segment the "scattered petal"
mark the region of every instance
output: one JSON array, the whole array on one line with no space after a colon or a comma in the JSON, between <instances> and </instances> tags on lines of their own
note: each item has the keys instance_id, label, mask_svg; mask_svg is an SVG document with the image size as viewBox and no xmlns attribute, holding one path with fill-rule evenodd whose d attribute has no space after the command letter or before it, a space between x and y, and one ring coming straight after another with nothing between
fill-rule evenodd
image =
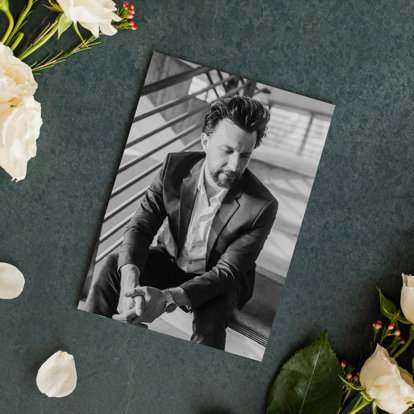
<instances>
[{"instance_id":1,"label":"scattered petal","mask_svg":"<svg viewBox=\"0 0 414 414\"><path fill-rule=\"evenodd\" d=\"M57 398L64 397L72 393L76 387L77 380L77 376L74 357L66 352L62 351L58 351L45 361L39 369L36 379L36 384L40 391L48 396Z\"/></svg>"},{"instance_id":2,"label":"scattered petal","mask_svg":"<svg viewBox=\"0 0 414 414\"><path fill-rule=\"evenodd\" d=\"M6 263L0 263L0 299L12 299L18 297L21 293L24 287L25 281L23 274L14 266L10 264Z\"/></svg>"}]
</instances>

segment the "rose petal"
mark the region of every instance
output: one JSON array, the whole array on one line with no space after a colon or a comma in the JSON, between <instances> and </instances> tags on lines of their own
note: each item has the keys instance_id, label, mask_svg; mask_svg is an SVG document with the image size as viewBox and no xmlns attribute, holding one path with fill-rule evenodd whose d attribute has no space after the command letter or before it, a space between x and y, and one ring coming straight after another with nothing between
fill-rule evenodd
<instances>
[{"instance_id":1,"label":"rose petal","mask_svg":"<svg viewBox=\"0 0 414 414\"><path fill-rule=\"evenodd\" d=\"M401 308L406 319L407 319L412 323L414 323L414 276L410 275L402 274L403 284L401 292L400 301Z\"/></svg>"},{"instance_id":2,"label":"rose petal","mask_svg":"<svg viewBox=\"0 0 414 414\"><path fill-rule=\"evenodd\" d=\"M395 359L390 357L386 349L377 344L376 350L364 364L361 370L360 377L361 386L365 387L365 391L371 398L375 399L377 406L388 413L395 414L402 414L409 408L410 402L414 400L414 383L411 375L406 371L399 367Z\"/></svg>"},{"instance_id":3,"label":"rose petal","mask_svg":"<svg viewBox=\"0 0 414 414\"><path fill-rule=\"evenodd\" d=\"M95 37L99 36L100 31L104 34L109 35L113 35L118 32L111 24L112 21L118 21L122 20L121 17L116 14L116 4L111 0L57 0L57 2L67 18L76 23L78 23L88 30L90 30Z\"/></svg>"},{"instance_id":4,"label":"rose petal","mask_svg":"<svg viewBox=\"0 0 414 414\"><path fill-rule=\"evenodd\" d=\"M24 287L25 281L23 274L14 266L10 264L6 263L0 263L0 299L12 299L18 297L21 293Z\"/></svg>"},{"instance_id":5,"label":"rose petal","mask_svg":"<svg viewBox=\"0 0 414 414\"><path fill-rule=\"evenodd\" d=\"M49 397L53 397L57 398L64 397L72 393L76 387L77 381L77 376L74 357L66 352L62 351L58 351L46 360L39 369L36 379L36 382L38 389Z\"/></svg>"}]
</instances>

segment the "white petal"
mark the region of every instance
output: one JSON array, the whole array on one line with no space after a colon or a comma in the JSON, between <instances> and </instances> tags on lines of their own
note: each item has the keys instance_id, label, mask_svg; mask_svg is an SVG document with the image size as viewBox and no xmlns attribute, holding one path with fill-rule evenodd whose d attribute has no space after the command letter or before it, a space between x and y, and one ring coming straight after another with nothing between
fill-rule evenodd
<instances>
[{"instance_id":1,"label":"white petal","mask_svg":"<svg viewBox=\"0 0 414 414\"><path fill-rule=\"evenodd\" d=\"M24 287L25 281L23 274L16 267L11 265L7 263L0 263L0 299L12 299L18 297L21 293Z\"/></svg>"},{"instance_id":2,"label":"white petal","mask_svg":"<svg viewBox=\"0 0 414 414\"><path fill-rule=\"evenodd\" d=\"M72 393L76 387L77 377L75 362L73 356L63 351L58 351L45 361L39 369L36 379L36 384L40 391L50 397L54 397L58 398L66 396Z\"/></svg>"},{"instance_id":3,"label":"white petal","mask_svg":"<svg viewBox=\"0 0 414 414\"><path fill-rule=\"evenodd\" d=\"M403 286L401 291L400 302L401 308L406 319L407 319L412 323L414 323L414 276L410 275L402 274L403 282Z\"/></svg>"},{"instance_id":4,"label":"white petal","mask_svg":"<svg viewBox=\"0 0 414 414\"><path fill-rule=\"evenodd\" d=\"M399 367L395 359L390 357L386 349L377 344L376 350L364 364L361 370L360 377L361 386L365 387L365 392L372 398L376 400L377 406L388 413L397 414L401 414L405 412L410 405L410 402L414 400L414 383L411 375L406 371Z\"/></svg>"}]
</instances>

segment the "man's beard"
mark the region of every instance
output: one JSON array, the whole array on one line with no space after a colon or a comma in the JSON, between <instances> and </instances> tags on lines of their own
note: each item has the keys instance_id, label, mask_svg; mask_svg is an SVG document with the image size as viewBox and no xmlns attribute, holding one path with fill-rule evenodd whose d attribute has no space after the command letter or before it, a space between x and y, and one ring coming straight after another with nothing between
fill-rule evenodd
<instances>
[{"instance_id":1,"label":"man's beard","mask_svg":"<svg viewBox=\"0 0 414 414\"><path fill-rule=\"evenodd\" d=\"M236 172L233 172L226 170L219 169L210 173L213 180L218 186L224 188L228 188L226 189L233 187L235 183L236 183L240 176L240 174Z\"/></svg>"}]
</instances>

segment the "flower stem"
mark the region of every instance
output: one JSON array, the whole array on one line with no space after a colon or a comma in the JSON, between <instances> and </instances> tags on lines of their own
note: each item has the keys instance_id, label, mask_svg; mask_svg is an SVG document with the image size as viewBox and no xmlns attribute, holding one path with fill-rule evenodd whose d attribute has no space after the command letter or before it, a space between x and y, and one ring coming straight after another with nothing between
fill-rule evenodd
<instances>
[{"instance_id":1,"label":"flower stem","mask_svg":"<svg viewBox=\"0 0 414 414\"><path fill-rule=\"evenodd\" d=\"M4 10L4 12L6 15L9 21L8 29L3 37L0 42L4 44L5 42L8 38L12 30L13 30L14 22L13 18L9 10Z\"/></svg>"},{"instance_id":2,"label":"flower stem","mask_svg":"<svg viewBox=\"0 0 414 414\"><path fill-rule=\"evenodd\" d=\"M25 59L28 56L39 48L49 40L58 30L58 22L60 15L59 13L59 16L58 16L50 27L48 33L38 41L35 41L34 44L21 54L17 57L21 60Z\"/></svg>"},{"instance_id":3,"label":"flower stem","mask_svg":"<svg viewBox=\"0 0 414 414\"><path fill-rule=\"evenodd\" d=\"M40 70L51 67L58 63L62 62L66 60L66 58L83 50L89 49L93 45L100 43L96 41L96 37L92 36L86 40L84 44L83 41L73 48L64 53L63 51L59 53L55 56L50 58L49 57L38 63L34 63L31 67L33 73L39 72Z\"/></svg>"},{"instance_id":4,"label":"flower stem","mask_svg":"<svg viewBox=\"0 0 414 414\"><path fill-rule=\"evenodd\" d=\"M400 349L397 353L390 355L395 359L397 359L408 347L414 339L414 325L412 325L411 324L409 337L405 344Z\"/></svg>"},{"instance_id":5,"label":"flower stem","mask_svg":"<svg viewBox=\"0 0 414 414\"><path fill-rule=\"evenodd\" d=\"M31 9L33 4L33 0L28 0L26 7L20 15L12 31L6 40L4 44L7 45L11 42L14 36L20 28L24 20L28 13Z\"/></svg>"},{"instance_id":6,"label":"flower stem","mask_svg":"<svg viewBox=\"0 0 414 414\"><path fill-rule=\"evenodd\" d=\"M366 399L361 396L360 396L353 408L348 414L354 414L358 412L363 408L371 403L371 401L366 400Z\"/></svg>"},{"instance_id":7,"label":"flower stem","mask_svg":"<svg viewBox=\"0 0 414 414\"><path fill-rule=\"evenodd\" d=\"M23 34L22 32L18 34L15 41L13 43L11 47L10 45L10 48L13 52L15 48L16 48L23 38L24 36L24 32Z\"/></svg>"}]
</instances>

